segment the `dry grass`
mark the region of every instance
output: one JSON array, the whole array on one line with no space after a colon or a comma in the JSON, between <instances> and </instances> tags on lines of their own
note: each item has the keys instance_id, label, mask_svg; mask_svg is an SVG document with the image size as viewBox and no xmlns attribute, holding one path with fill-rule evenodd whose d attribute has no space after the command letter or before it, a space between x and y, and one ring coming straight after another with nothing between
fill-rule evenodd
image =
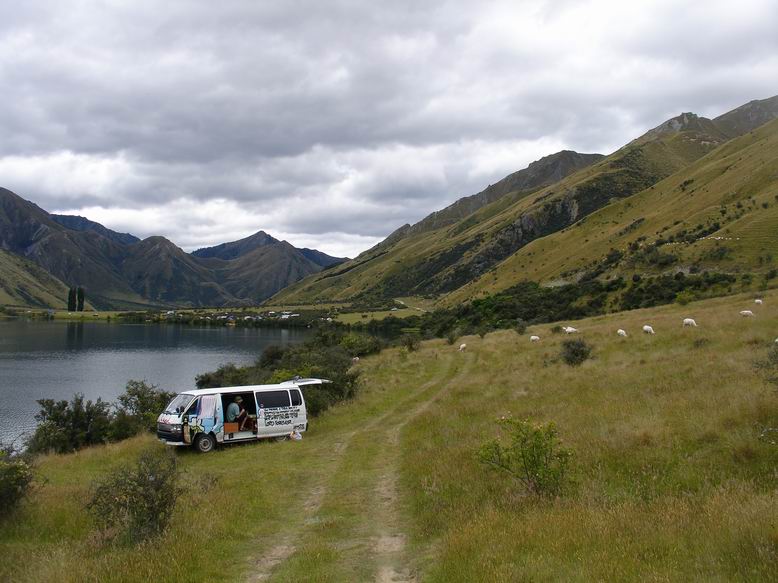
<instances>
[{"instance_id":1,"label":"dry grass","mask_svg":"<svg viewBox=\"0 0 778 583\"><path fill-rule=\"evenodd\" d=\"M390 350L363 360L365 388L357 400L336 407L315 422L303 441L230 447L204 457L181 451L180 459L188 490L167 534L141 548L103 546L83 509L91 480L116 465L126 463L152 442L151 437L41 460L38 467L47 480L17 517L0 531L0 581L120 581L241 580L246 573L270 581L366 581L387 573L396 581L593 581L771 581L778 570L778 447L758 438L763 426L778 427L778 395L757 376L752 366L778 335L778 293L767 293L763 307L744 296L605 316L574 323L594 349L594 357L575 369L555 361L563 336L550 334L551 325L531 327L523 337L510 330L464 340L469 348L463 353L439 340L424 343L417 353ZM476 460L477 446L496 434L495 418L506 415L556 422L566 445L576 451L573 488L559 500L536 501ZM681 328L682 317L696 318L699 328ZM651 323L657 335L640 334L642 324ZM755 318L740 318L739 309L754 309ZM615 336L617 327L631 332L627 340ZM541 335L541 343L529 343L529 334Z\"/></svg>"}]
</instances>

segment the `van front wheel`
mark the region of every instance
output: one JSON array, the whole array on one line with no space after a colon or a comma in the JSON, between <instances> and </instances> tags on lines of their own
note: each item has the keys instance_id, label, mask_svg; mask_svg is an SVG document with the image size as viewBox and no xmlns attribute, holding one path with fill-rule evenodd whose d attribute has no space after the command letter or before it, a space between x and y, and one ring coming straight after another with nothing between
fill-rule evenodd
<instances>
[{"instance_id":1,"label":"van front wheel","mask_svg":"<svg viewBox=\"0 0 778 583\"><path fill-rule=\"evenodd\" d=\"M194 444L197 450L201 453L207 453L213 450L215 446L215 440L213 436L209 434L201 434L196 437Z\"/></svg>"}]
</instances>

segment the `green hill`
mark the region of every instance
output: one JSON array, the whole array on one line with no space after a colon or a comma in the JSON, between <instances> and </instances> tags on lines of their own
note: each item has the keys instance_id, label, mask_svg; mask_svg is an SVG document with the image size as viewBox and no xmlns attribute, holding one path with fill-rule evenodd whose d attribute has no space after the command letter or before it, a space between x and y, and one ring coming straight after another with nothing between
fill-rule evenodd
<instances>
[{"instance_id":1,"label":"green hill","mask_svg":"<svg viewBox=\"0 0 778 583\"><path fill-rule=\"evenodd\" d=\"M461 338L453 347L440 340L426 341L416 353L392 349L360 361L363 388L354 401L339 405L313 421L302 442L264 443L227 447L206 456L177 450L184 492L169 531L151 543L135 547L104 544L85 511L91 481L131 462L142 447L163 447L150 437L40 459L36 466L43 479L21 511L0 529L0 580L12 582L67 581L414 581L444 582L563 581L774 581L778 566L778 494L776 489L778 394L756 371L754 362L765 357L777 333L778 293L769 292L758 307L751 294L604 316L573 323L594 349L594 358L573 369L557 359L563 337L551 333L552 324L532 327L522 337L511 331ZM570 485L559 499L539 500L526 494L514 480L479 463L476 453L481 444L497 435L496 421L503 416L555 423L566 447L574 452ZM638 332L645 322L656 328L655 337ZM684 317L695 317L699 328L682 328ZM754 318L739 317L742 308L754 309ZM629 338L617 337L616 328L627 329ZM542 341L531 344L528 334L538 334ZM457 351L459 341L467 342L467 351Z\"/></svg>"},{"instance_id":2,"label":"green hill","mask_svg":"<svg viewBox=\"0 0 778 583\"><path fill-rule=\"evenodd\" d=\"M724 145L668 178L625 200L615 202L593 213L573 226L532 242L494 268L490 273L467 284L444 299L444 303L453 304L510 287L519 277L549 283L574 281L596 270L597 276L603 278L667 272L712 270L738 274L767 274L778 267L778 185L778 119Z\"/></svg>"},{"instance_id":3,"label":"green hill","mask_svg":"<svg viewBox=\"0 0 778 583\"><path fill-rule=\"evenodd\" d=\"M0 249L0 305L10 306L56 308L67 308L68 286L34 263L18 256Z\"/></svg>"},{"instance_id":4,"label":"green hill","mask_svg":"<svg viewBox=\"0 0 778 583\"><path fill-rule=\"evenodd\" d=\"M539 189L522 190L505 193L454 222L436 223L433 215L420 222L434 228L403 227L374 248L339 266L308 278L284 290L273 299L274 303L363 300L367 301L414 295L449 296L450 302L466 299L491 287L497 270L497 283L492 289L502 289L523 279L536 277L535 271L516 268L516 257L523 256L530 245L584 221L592 214L615 205L628 206L636 194L643 193L649 207L658 183L666 179L682 182L683 171L696 161L712 155L734 136L749 132L778 114L778 98L748 103L711 121L687 112L658 126L607 157ZM586 237L578 238L576 230L563 246L555 243L557 255L578 255L590 245ZM711 201L716 197L725 204L731 192L718 189L707 196ZM626 229L632 223L619 216L613 229ZM561 277L561 271L549 272L544 278ZM719 189L728 188L723 181L711 186ZM747 141L736 141L735 149L746 146ZM508 272L502 266L509 262L513 265ZM588 260L601 259L598 254Z\"/></svg>"}]
</instances>

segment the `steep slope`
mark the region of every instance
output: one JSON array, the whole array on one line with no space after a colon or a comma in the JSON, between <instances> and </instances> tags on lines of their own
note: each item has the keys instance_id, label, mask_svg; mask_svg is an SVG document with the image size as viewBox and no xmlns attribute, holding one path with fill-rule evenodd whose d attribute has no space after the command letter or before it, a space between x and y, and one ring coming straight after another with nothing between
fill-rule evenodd
<instances>
[{"instance_id":1,"label":"steep slope","mask_svg":"<svg viewBox=\"0 0 778 583\"><path fill-rule=\"evenodd\" d=\"M749 133L734 139L677 173L626 200L616 202L594 213L573 226L532 242L504 261L489 273L457 290L444 299L443 303L451 305L504 289L523 279L552 283L575 281L581 277L624 278L648 273L716 271L767 276L778 267L778 148L778 118Z\"/></svg>"},{"instance_id":2,"label":"steep slope","mask_svg":"<svg viewBox=\"0 0 778 583\"><path fill-rule=\"evenodd\" d=\"M772 120L778 118L778 95L771 98L760 100L755 100L717 117L713 120L719 130L731 137L739 136L751 131Z\"/></svg>"},{"instance_id":3,"label":"steep slope","mask_svg":"<svg viewBox=\"0 0 778 583\"><path fill-rule=\"evenodd\" d=\"M176 305L211 306L229 304L234 305L241 302L231 295L218 283L212 270L163 237L152 236L128 247L128 256L122 261L121 268L122 274L138 294L154 303Z\"/></svg>"},{"instance_id":4,"label":"steep slope","mask_svg":"<svg viewBox=\"0 0 778 583\"><path fill-rule=\"evenodd\" d=\"M34 263L10 252L0 250L0 305L38 307L65 308L69 288L62 282Z\"/></svg>"},{"instance_id":5,"label":"steep slope","mask_svg":"<svg viewBox=\"0 0 778 583\"><path fill-rule=\"evenodd\" d=\"M477 194L462 198L444 209L432 213L411 227L407 232L413 234L434 230L455 223L509 193L523 191L527 192L557 182L563 178L604 158L602 154L582 154L568 150L564 150L531 163L527 168L511 174Z\"/></svg>"},{"instance_id":6,"label":"steep slope","mask_svg":"<svg viewBox=\"0 0 778 583\"><path fill-rule=\"evenodd\" d=\"M232 261L225 262L219 267L214 266L216 276L227 291L236 297L243 298L255 303L263 301L290 284L321 270L321 266L305 257L300 251L286 241L260 247Z\"/></svg>"},{"instance_id":7,"label":"steep slope","mask_svg":"<svg viewBox=\"0 0 778 583\"><path fill-rule=\"evenodd\" d=\"M451 225L420 233L407 226L399 229L386 240L353 260L317 276L313 276L283 291L276 299L285 302L300 302L322 300L376 299L418 294L435 295L450 293L479 278L531 242L566 228L592 213L621 199L628 198L668 177L722 145L734 133L747 131L759 119L766 119L778 104L774 99L751 103L747 110L762 113L750 115L742 107L718 118L727 128L725 132L716 121L685 113L663 123L607 157L547 187L532 192L520 191L506 194ZM737 120L744 118L752 119L750 124Z\"/></svg>"},{"instance_id":8,"label":"steep slope","mask_svg":"<svg viewBox=\"0 0 778 583\"><path fill-rule=\"evenodd\" d=\"M93 231L117 243L126 245L138 242L139 238L129 233L120 233L107 228L101 224L83 217L74 215L69 215L49 214L49 217L58 224L70 230L79 231Z\"/></svg>"}]
</instances>

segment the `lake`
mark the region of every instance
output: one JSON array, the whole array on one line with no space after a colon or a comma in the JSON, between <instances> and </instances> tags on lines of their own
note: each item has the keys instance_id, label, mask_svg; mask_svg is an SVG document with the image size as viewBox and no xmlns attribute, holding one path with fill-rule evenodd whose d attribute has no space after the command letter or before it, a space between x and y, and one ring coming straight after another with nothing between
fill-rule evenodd
<instances>
[{"instance_id":1,"label":"lake","mask_svg":"<svg viewBox=\"0 0 778 583\"><path fill-rule=\"evenodd\" d=\"M286 345L304 340L308 330L298 329L207 327L203 328L174 325L115 324L111 323L12 320L0 322L0 442L16 441L21 446L19 435L35 430L36 422L34 416L39 410L36 400L41 398L70 399L75 392L83 393L87 399L113 401L122 393L128 379L146 380L166 390L178 392L195 388L195 375L215 369L221 364L232 362L239 365L251 363L270 345Z\"/></svg>"}]
</instances>

